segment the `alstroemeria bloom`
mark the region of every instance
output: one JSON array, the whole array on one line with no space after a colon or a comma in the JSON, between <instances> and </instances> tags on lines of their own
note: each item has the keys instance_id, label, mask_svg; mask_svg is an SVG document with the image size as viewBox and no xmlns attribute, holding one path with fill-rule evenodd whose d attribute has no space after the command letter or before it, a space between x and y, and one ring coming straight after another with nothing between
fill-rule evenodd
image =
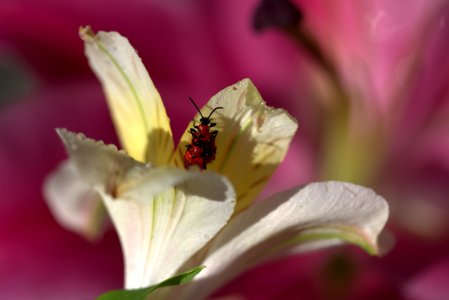
<instances>
[{"instance_id":1,"label":"alstroemeria bloom","mask_svg":"<svg viewBox=\"0 0 449 300\"><path fill-rule=\"evenodd\" d=\"M218 132L216 160L209 165L207 171L183 170L183 157L186 144L190 143L191 135L187 129L175 149L168 118L161 99L139 57L126 38L115 32L100 32L96 35L87 28L82 28L81 34L91 66L102 83L124 151L64 130L58 130L71 159L49 178L46 185L46 194L55 215L70 228L83 232L93 228L101 199L119 235L125 258L125 288L137 288L156 284L195 265L207 266L195 282L175 291L177 298L196 299L204 298L222 284L255 264L285 254L302 252L345 242L356 244L373 254L379 254L377 238L388 217L388 204L370 189L348 183L334 182L315 183L290 189L259 203L253 201L284 157L298 124L286 111L268 107L251 81L245 79L225 89L212 97L202 110L205 116L216 106L225 107L214 114Z\"/></svg>"}]
</instances>

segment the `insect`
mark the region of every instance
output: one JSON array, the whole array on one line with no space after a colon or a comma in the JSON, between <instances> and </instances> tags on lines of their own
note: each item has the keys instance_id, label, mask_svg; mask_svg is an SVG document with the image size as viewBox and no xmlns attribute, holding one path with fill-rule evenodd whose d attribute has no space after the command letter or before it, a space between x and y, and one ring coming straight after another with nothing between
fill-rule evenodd
<instances>
[{"instance_id":1,"label":"insect","mask_svg":"<svg viewBox=\"0 0 449 300\"><path fill-rule=\"evenodd\" d=\"M211 122L211 117L214 112L219 109L223 109L223 107L217 107L213 109L207 117L204 117L193 99L190 96L189 99L195 107L201 117L199 125L195 125L195 120L193 120L193 127L189 131L192 135L192 139L190 144L186 145L187 149L184 156L184 165L186 169L193 165L197 165L201 170L205 170L208 163L210 163L215 160L215 156L217 148L215 142L218 131L210 129L216 125L216 123Z\"/></svg>"}]
</instances>

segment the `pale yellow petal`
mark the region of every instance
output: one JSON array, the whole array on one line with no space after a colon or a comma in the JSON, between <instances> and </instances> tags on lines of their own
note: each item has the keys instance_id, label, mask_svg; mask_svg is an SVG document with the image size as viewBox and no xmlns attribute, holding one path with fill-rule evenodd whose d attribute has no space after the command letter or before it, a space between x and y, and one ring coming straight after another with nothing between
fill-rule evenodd
<instances>
[{"instance_id":1,"label":"pale yellow petal","mask_svg":"<svg viewBox=\"0 0 449 300\"><path fill-rule=\"evenodd\" d=\"M205 107L201 109L203 115L207 116L213 108L220 106L224 108L215 112L212 117L213 122L217 123L216 129L218 133L216 140L217 150L216 160L207 166L207 170L212 170L228 177L236 189L237 197L237 206L236 211L242 210L249 206L265 185L279 164L284 158L290 142L297 129L297 122L286 111L266 106L264 101L254 85L249 79L244 79L213 96ZM183 166L183 155L185 151L185 145L191 142L191 135L187 130L182 137L174 158L175 164L179 167ZM195 119L199 120L198 114Z\"/></svg>"},{"instance_id":2,"label":"pale yellow petal","mask_svg":"<svg viewBox=\"0 0 449 300\"><path fill-rule=\"evenodd\" d=\"M116 32L99 32L95 35L88 26L80 29L80 35L85 43L85 51L91 67L101 82L107 98L109 107L122 145L132 157L139 161L148 162L157 165L164 165L168 163L174 147L169 121L161 98L140 58L127 39Z\"/></svg>"}]
</instances>

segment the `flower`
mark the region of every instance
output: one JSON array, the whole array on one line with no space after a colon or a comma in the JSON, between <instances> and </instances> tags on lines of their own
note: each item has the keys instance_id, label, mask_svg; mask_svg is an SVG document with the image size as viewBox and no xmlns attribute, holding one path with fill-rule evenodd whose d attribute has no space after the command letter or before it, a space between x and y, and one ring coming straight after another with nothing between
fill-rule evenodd
<instances>
[{"instance_id":1,"label":"flower","mask_svg":"<svg viewBox=\"0 0 449 300\"><path fill-rule=\"evenodd\" d=\"M353 184L337 182L321 182L292 188L259 203L254 203L255 198L284 157L291 139L297 128L296 121L284 110L267 107L251 80L245 79L225 89L214 96L202 110L205 114L216 106L225 107L214 115L218 124L217 157L204 172L182 169L185 145L190 143L191 134L186 130L178 146L174 147L169 121L160 97L140 59L126 38L115 32L101 32L94 34L88 26L80 30L90 65L102 83L120 140L126 152L63 129L58 130L71 160L49 177L45 188L48 202L59 220L64 221L72 214L77 215L80 210L73 210L73 203L96 203L87 207L98 207L98 198L102 200L119 235L125 259L126 271L125 288L138 288L158 283L193 265L204 264L206 268L194 283L177 292L179 297L205 297L222 284L246 269L268 259L291 252L302 252L345 242L356 244L373 254L379 254L378 236L388 218L388 204L371 190ZM73 193L67 193L65 188L81 187L83 191L88 191L89 197L75 189ZM72 229L86 228L82 222L69 222ZM97 214L88 214L84 221L94 220Z\"/></svg>"},{"instance_id":2,"label":"flower","mask_svg":"<svg viewBox=\"0 0 449 300\"><path fill-rule=\"evenodd\" d=\"M51 215L42 195L42 183L47 174L66 156L53 129L62 126L109 143L118 143L100 86L85 61L82 45L76 33L80 24L90 22L97 27L113 29L127 34L139 51L144 62L151 64L151 75L164 99L164 103L171 119L172 129L176 142L192 116L189 101L172 101L189 95L199 100L210 96L221 87L245 77L251 77L272 105L288 107L287 94L295 79L296 70L291 68L294 51L285 54L285 49L294 50L281 37L260 38L253 35L247 23L247 15L252 7L251 2L235 4L203 2L196 5L172 5L162 1L128 2L111 0L66 2L47 0L0 3L0 37L2 45L1 54L7 65L14 58L29 71L33 85L26 96L9 105L0 105L1 185L5 201L1 202L0 216L2 220L0 276L3 280L0 293L16 299L60 299L62 294L68 299L91 299L102 291L122 286L122 265L120 245L114 232L109 228L99 240L92 243L63 230ZM300 168L295 168L296 159L294 164L284 164L270 180L269 193L291 186L293 181L306 182L296 174L306 174L309 170L303 162ZM298 147L292 145L286 160L296 157L295 151ZM91 239L97 234L92 226L92 233L85 232ZM286 177L273 180L283 173ZM230 16L233 20L232 27L228 21ZM283 172L287 167L293 171Z\"/></svg>"},{"instance_id":3,"label":"flower","mask_svg":"<svg viewBox=\"0 0 449 300\"><path fill-rule=\"evenodd\" d=\"M314 59L312 66L306 70L310 83L297 92L308 95L324 108L319 116L311 117L320 132L314 131L314 139L319 136L319 155L315 169L320 170L319 179L347 180L372 187L387 197L391 206L390 228L395 232L396 246L387 258L380 262L374 259L357 262L357 269L370 270L371 274L379 270L386 275L381 277L398 296L406 290L405 284L428 265L438 261L445 256L449 239L448 230L448 184L449 170L447 166L448 140L448 79L449 63L447 54L449 49L447 20L449 16L449 1L363 1L330 4L325 1L295 1L304 16L296 29L311 39L302 39L301 48ZM332 67L322 62L304 41L313 41ZM351 280L346 284L347 296L351 291L357 280ZM382 298L386 291L379 289L376 294L370 293L371 297Z\"/></svg>"}]
</instances>

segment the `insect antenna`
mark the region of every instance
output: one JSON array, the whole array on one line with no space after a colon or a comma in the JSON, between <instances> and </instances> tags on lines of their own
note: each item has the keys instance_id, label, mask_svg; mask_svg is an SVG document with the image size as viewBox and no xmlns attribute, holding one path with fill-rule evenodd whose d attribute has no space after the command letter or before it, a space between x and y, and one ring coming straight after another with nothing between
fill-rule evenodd
<instances>
[{"instance_id":1,"label":"insect antenna","mask_svg":"<svg viewBox=\"0 0 449 300\"><path fill-rule=\"evenodd\" d=\"M217 110L219 109L223 109L223 107L217 107L213 109L207 118L208 119L210 119L211 115Z\"/></svg>"},{"instance_id":2,"label":"insect antenna","mask_svg":"<svg viewBox=\"0 0 449 300\"><path fill-rule=\"evenodd\" d=\"M189 99L195 107L200 115L203 120L204 118L204 117L201 112L197 105L191 97L189 97Z\"/></svg>"}]
</instances>

